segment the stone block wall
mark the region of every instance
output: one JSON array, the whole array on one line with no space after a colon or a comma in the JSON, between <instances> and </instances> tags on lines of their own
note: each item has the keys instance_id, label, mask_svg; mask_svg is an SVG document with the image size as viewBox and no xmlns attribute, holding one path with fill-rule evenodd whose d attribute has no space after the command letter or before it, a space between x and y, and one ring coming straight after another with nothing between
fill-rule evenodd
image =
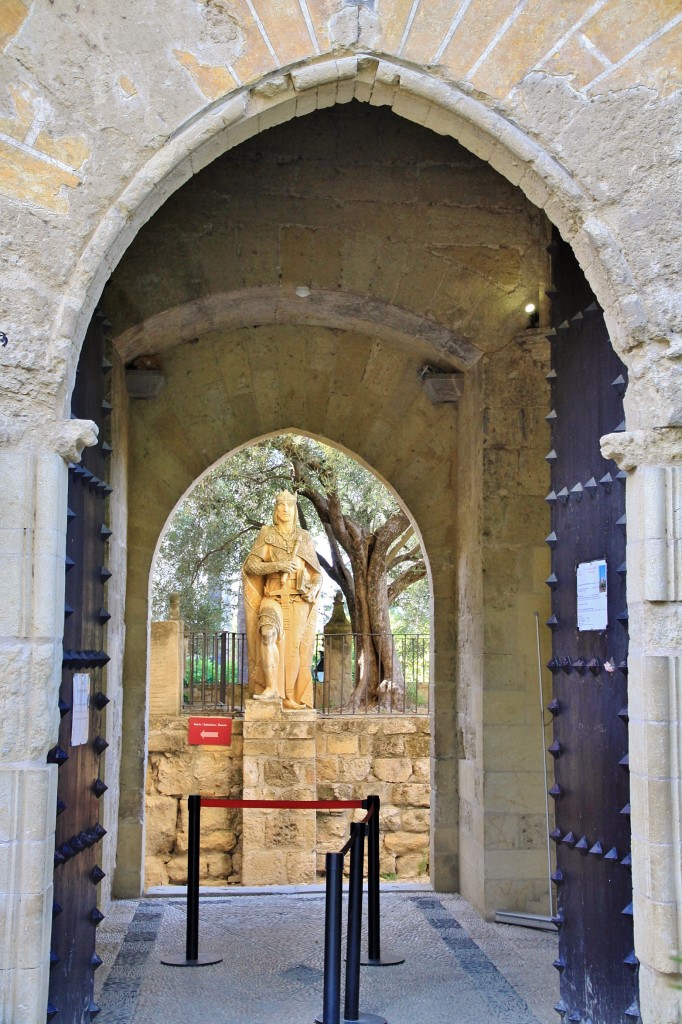
<instances>
[{"instance_id":1,"label":"stone block wall","mask_svg":"<svg viewBox=\"0 0 682 1024\"><path fill-rule=\"evenodd\" d=\"M179 715L150 717L146 797L146 844L145 887L173 884L186 884L188 828L187 797L191 794L238 797L242 795L242 754L243 750L242 721L233 721L232 745L228 747L188 746L187 741L188 718ZM242 811L219 808L203 808L201 815L201 840L200 877L202 885L223 885L241 881L241 851Z\"/></svg>"},{"instance_id":2,"label":"stone block wall","mask_svg":"<svg viewBox=\"0 0 682 1024\"><path fill-rule=\"evenodd\" d=\"M380 833L380 871L387 878L429 880L430 798L430 721L424 716L400 716L393 717L363 717L319 719L317 731L317 771L319 799L361 799L370 794L379 795L381 802ZM365 811L319 811L317 826L318 874L324 871L325 853L338 851L348 837L350 821L363 818Z\"/></svg>"},{"instance_id":3,"label":"stone block wall","mask_svg":"<svg viewBox=\"0 0 682 1024\"><path fill-rule=\"evenodd\" d=\"M251 757L244 759L244 721L235 718L231 747L187 746L187 716L153 716L150 720L146 799L146 887L187 883L187 796L191 794L253 798L360 799L375 793L381 798L381 873L388 879L428 881L430 822L430 722L426 716L322 718L298 724L312 734L298 742L311 746L305 751L310 778L317 779L316 794L307 782L305 794L296 785L281 793L280 778L272 776L272 752L281 741L270 722L245 723L265 735L258 737L260 756L267 759L267 792L256 792L259 781L248 776ZM305 824L305 838L310 839L316 851L305 878L294 878L287 866L287 856L296 854L300 822L295 812L272 812L203 808L201 816L200 880L202 885L259 884L311 881L323 875L325 852L339 850L348 837L350 821L365 816L362 810L321 811ZM273 856L261 855L270 846Z\"/></svg>"}]
</instances>

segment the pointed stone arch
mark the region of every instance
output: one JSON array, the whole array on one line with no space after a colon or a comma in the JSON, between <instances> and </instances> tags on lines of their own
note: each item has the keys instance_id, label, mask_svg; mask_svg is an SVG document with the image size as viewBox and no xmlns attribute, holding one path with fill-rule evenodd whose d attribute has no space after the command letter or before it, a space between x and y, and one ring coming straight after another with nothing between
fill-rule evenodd
<instances>
[{"instance_id":1,"label":"pointed stone arch","mask_svg":"<svg viewBox=\"0 0 682 1024\"><path fill-rule=\"evenodd\" d=\"M455 605L444 596L452 589L452 567L448 552L449 513L455 500L452 475L442 470L442 450L455 450L455 421L448 406L433 406L423 395L410 420L421 433L413 438L424 466L416 475L408 461L400 467L386 440L397 435L400 422L411 418L404 404L392 408L389 392L379 400L370 380L354 385L359 390L344 427L336 405L329 409L321 403L300 406L296 392L288 396L284 410L273 411L268 428L255 431L249 418L237 416L226 425L216 408L213 428L183 417L184 411L200 405L204 378L199 361L208 366L229 357L226 337L248 336L249 352L268 351L275 337L280 352L302 356L312 337L324 347L341 345L341 339L352 339L355 359L370 362L376 341L374 337L319 324L295 325L277 322L255 328L234 328L203 339L200 346L177 345L167 350L168 387L154 402L137 402L132 411L128 496L128 576L126 598L127 617L124 667L123 749L121 763L121 807L118 830L118 860L115 885L118 896L140 893L144 850L143 826L145 723L149 701L147 613L151 570L160 541L171 515L185 494L215 465L264 437L290 432L316 438L348 454L376 476L406 511L425 554L432 597L433 645L441 644L432 661L432 743L442 756L433 762L440 801L454 800L456 785L451 759L455 744L455 690L447 684L453 657ZM456 884L456 830L442 826L433 830L431 864L441 887ZM366 431L368 421L354 420L352 411L378 401L376 427ZM402 362L411 368L414 356L402 346ZM399 361L400 342L392 341L393 361ZM424 471L432 482L427 492L423 485ZM438 443L427 444L428 437L438 438ZM338 367L337 376L343 380L343 367ZM417 394L421 387L415 372Z\"/></svg>"},{"instance_id":2,"label":"pointed stone arch","mask_svg":"<svg viewBox=\"0 0 682 1024\"><path fill-rule=\"evenodd\" d=\"M545 212L572 247L604 310L614 346L627 362L628 350L639 340L647 319L624 254L607 224L596 216L592 197L550 151L500 113L432 73L406 65L398 59L367 52L338 59L323 56L316 64L268 74L249 88L242 88L219 98L188 119L142 167L101 220L89 240L66 287L49 346L53 360L67 359L68 371L61 391L63 403L70 392L80 343L104 284L141 227L185 181L219 156L262 131L325 106L357 100L375 105L389 105L396 114L455 140L522 190L528 199Z\"/></svg>"}]
</instances>

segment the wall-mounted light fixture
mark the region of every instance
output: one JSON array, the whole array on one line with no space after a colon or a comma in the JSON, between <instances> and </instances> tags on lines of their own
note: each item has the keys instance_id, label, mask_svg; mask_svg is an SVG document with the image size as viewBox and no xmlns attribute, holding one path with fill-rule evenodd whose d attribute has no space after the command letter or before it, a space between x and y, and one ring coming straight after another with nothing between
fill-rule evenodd
<instances>
[{"instance_id":1,"label":"wall-mounted light fixture","mask_svg":"<svg viewBox=\"0 0 682 1024\"><path fill-rule=\"evenodd\" d=\"M304 285L300 285L295 287L295 294L300 298L308 298L311 293L310 287Z\"/></svg>"},{"instance_id":2,"label":"wall-mounted light fixture","mask_svg":"<svg viewBox=\"0 0 682 1024\"><path fill-rule=\"evenodd\" d=\"M527 328L534 328L538 326L539 320L539 313L534 303L530 302L525 305L524 310L528 317Z\"/></svg>"},{"instance_id":3,"label":"wall-mounted light fixture","mask_svg":"<svg viewBox=\"0 0 682 1024\"><path fill-rule=\"evenodd\" d=\"M432 404L457 404L462 394L464 374L442 370L429 364L423 364L418 372L425 393Z\"/></svg>"}]
</instances>

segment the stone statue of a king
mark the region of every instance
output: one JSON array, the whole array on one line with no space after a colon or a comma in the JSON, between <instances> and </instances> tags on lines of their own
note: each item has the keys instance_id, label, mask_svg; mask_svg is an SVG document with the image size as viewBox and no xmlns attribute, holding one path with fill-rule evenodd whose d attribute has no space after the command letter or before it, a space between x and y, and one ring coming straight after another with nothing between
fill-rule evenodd
<instances>
[{"instance_id":1,"label":"stone statue of a king","mask_svg":"<svg viewBox=\"0 0 682 1024\"><path fill-rule=\"evenodd\" d=\"M286 490L276 496L273 524L262 527L243 566L243 573L249 676L255 700L281 700L283 709L294 710L314 706L311 667L316 621L316 604L322 581L321 571L310 534L297 525L298 512L296 497Z\"/></svg>"}]
</instances>

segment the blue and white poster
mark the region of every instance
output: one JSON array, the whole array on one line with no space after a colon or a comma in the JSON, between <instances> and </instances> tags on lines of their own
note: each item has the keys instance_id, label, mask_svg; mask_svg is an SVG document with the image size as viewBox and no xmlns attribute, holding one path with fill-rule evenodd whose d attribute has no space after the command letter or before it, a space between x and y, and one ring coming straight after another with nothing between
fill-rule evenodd
<instances>
[{"instance_id":1,"label":"blue and white poster","mask_svg":"<svg viewBox=\"0 0 682 1024\"><path fill-rule=\"evenodd\" d=\"M589 562L580 563L577 568L577 625L579 631L604 631L608 624L607 595L607 564L605 560L597 560Z\"/></svg>"}]
</instances>

